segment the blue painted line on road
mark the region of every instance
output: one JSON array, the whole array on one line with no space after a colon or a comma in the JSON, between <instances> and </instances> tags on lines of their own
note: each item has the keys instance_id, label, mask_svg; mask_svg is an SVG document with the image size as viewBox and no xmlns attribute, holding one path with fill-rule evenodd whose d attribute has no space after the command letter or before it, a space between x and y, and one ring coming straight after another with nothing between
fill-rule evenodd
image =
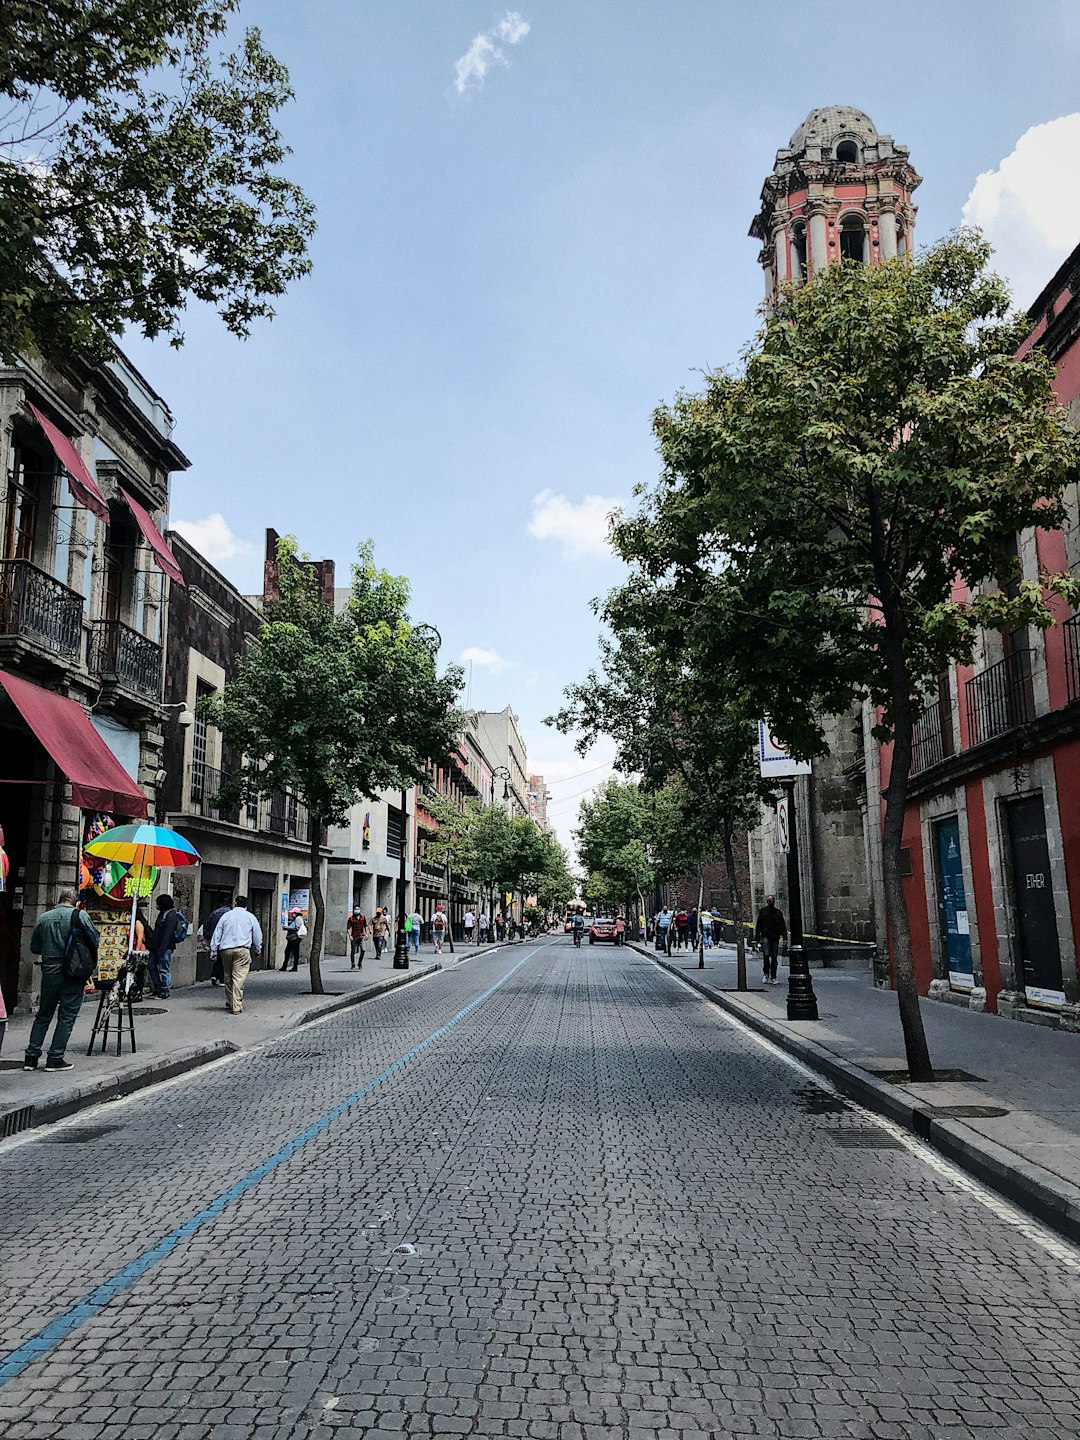
<instances>
[{"instance_id":1,"label":"blue painted line on road","mask_svg":"<svg viewBox=\"0 0 1080 1440\"><path fill-rule=\"evenodd\" d=\"M5 1356L0 1363L0 1387L18 1376L25 1368L40 1359L87 1320L95 1316L118 1295L277 1168L325 1130L346 1111L392 1077L487 1000L538 952L534 949L518 961L500 979L402 1056L306 1128L270 1157L259 1164L203 1208L114 1275L95 1288L68 1311L52 1320L46 1327Z\"/></svg>"}]
</instances>

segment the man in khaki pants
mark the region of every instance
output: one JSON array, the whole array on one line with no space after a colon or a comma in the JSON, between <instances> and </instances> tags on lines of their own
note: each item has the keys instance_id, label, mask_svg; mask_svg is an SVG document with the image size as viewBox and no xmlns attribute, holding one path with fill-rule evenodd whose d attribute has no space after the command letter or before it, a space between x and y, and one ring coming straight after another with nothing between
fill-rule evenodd
<instances>
[{"instance_id":1,"label":"man in khaki pants","mask_svg":"<svg viewBox=\"0 0 1080 1440\"><path fill-rule=\"evenodd\" d=\"M258 921L246 908L246 896L237 896L233 908L225 913L219 921L212 936L210 948L212 962L220 956L223 965L225 992L225 1007L232 1014L242 1013L244 986L252 961L261 957L263 936Z\"/></svg>"}]
</instances>

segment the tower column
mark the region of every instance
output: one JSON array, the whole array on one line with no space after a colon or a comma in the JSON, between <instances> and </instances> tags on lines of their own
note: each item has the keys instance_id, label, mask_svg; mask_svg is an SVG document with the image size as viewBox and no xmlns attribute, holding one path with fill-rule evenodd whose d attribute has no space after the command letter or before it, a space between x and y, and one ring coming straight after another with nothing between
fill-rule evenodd
<instances>
[{"instance_id":1,"label":"tower column","mask_svg":"<svg viewBox=\"0 0 1080 1440\"><path fill-rule=\"evenodd\" d=\"M812 208L808 205L810 242L809 271L813 275L826 268L829 262L827 240L826 219L823 207L819 205Z\"/></svg>"},{"instance_id":2,"label":"tower column","mask_svg":"<svg viewBox=\"0 0 1080 1440\"><path fill-rule=\"evenodd\" d=\"M890 206L882 204L879 217L879 233L881 260L895 259L897 255L897 235L895 210Z\"/></svg>"},{"instance_id":3,"label":"tower column","mask_svg":"<svg viewBox=\"0 0 1080 1440\"><path fill-rule=\"evenodd\" d=\"M773 247L775 255L775 265L776 281L778 286L783 286L790 280L789 251L789 239L786 226L780 224L773 228Z\"/></svg>"}]
</instances>

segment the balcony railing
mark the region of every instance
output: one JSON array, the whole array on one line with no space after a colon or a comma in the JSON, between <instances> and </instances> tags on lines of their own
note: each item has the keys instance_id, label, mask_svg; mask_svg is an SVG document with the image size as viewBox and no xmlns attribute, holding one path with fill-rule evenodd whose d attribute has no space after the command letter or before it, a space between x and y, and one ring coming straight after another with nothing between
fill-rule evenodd
<instances>
[{"instance_id":1,"label":"balcony railing","mask_svg":"<svg viewBox=\"0 0 1080 1440\"><path fill-rule=\"evenodd\" d=\"M978 745L1023 724L1030 723L1035 717L1032 677L1034 651L1030 649L1017 649L996 664L976 675L965 686L970 746Z\"/></svg>"},{"instance_id":2,"label":"balcony railing","mask_svg":"<svg viewBox=\"0 0 1080 1440\"><path fill-rule=\"evenodd\" d=\"M239 820L239 805L236 801L224 808L218 800L223 785L229 777L220 770L196 763L192 765L188 799L191 813L214 818L236 824Z\"/></svg>"},{"instance_id":3,"label":"balcony railing","mask_svg":"<svg viewBox=\"0 0 1080 1440\"><path fill-rule=\"evenodd\" d=\"M307 806L295 796L276 791L271 797L266 827L271 833L306 842L310 840L310 818Z\"/></svg>"},{"instance_id":4,"label":"balcony railing","mask_svg":"<svg viewBox=\"0 0 1080 1440\"><path fill-rule=\"evenodd\" d=\"M162 674L162 650L159 645L117 619L94 621L90 653L90 667L101 679L111 681L144 698L155 699L160 695Z\"/></svg>"},{"instance_id":5,"label":"balcony railing","mask_svg":"<svg viewBox=\"0 0 1080 1440\"><path fill-rule=\"evenodd\" d=\"M1067 697L1070 702L1080 699L1080 612L1062 623L1066 672Z\"/></svg>"},{"instance_id":6,"label":"balcony railing","mask_svg":"<svg viewBox=\"0 0 1080 1440\"><path fill-rule=\"evenodd\" d=\"M919 773L942 761L945 755L940 715L935 702L931 707L923 713L915 724L913 732L911 774Z\"/></svg>"},{"instance_id":7,"label":"balcony railing","mask_svg":"<svg viewBox=\"0 0 1080 1440\"><path fill-rule=\"evenodd\" d=\"M78 656L82 630L83 598L26 559L0 560L0 634L22 637L55 655L73 658Z\"/></svg>"}]
</instances>

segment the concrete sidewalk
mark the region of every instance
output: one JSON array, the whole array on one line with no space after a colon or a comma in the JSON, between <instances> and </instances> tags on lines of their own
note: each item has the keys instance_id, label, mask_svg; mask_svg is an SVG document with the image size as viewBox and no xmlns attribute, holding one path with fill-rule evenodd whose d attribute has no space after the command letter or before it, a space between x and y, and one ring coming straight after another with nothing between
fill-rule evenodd
<instances>
[{"instance_id":1,"label":"concrete sidewalk","mask_svg":"<svg viewBox=\"0 0 1080 1440\"><path fill-rule=\"evenodd\" d=\"M361 970L350 970L346 956L324 956L321 968L326 995L312 995L305 962L297 973L265 970L250 973L241 1015L226 1013L223 988L207 981L175 990L167 1002L152 997L134 1006L137 1051L133 1056L125 1033L122 1057L116 1055L115 1032L111 1032L107 1053L102 1054L97 1040L93 1056L86 1054L98 1002L96 996L85 999L66 1054L76 1067L69 1072L47 1072L42 1061L35 1072L22 1071L22 1060L33 1019L32 1015L9 1018L0 1061L0 1138L39 1125L48 1124L84 1108L164 1080L374 996L500 946L466 947L460 944L452 955L446 946L438 957L428 945L410 959L409 971L394 971L391 951L376 963L369 955Z\"/></svg>"},{"instance_id":2,"label":"concrete sidewalk","mask_svg":"<svg viewBox=\"0 0 1080 1440\"><path fill-rule=\"evenodd\" d=\"M781 969L776 987L762 987L759 957L748 954L749 993L737 993L734 950L707 951L705 970L698 969L695 955L676 952L669 960L645 945L637 949L681 976L759 1032L828 1077L845 1094L897 1120L932 1143L968 1171L1075 1239L1080 1241L1080 1035L1024 1024L926 999L921 1004L932 1061L938 1070L960 1070L972 1078L923 1084L895 1083L879 1074L907 1069L896 994L874 988L868 973L813 970L820 1020L792 1022L786 1016L787 972Z\"/></svg>"}]
</instances>

